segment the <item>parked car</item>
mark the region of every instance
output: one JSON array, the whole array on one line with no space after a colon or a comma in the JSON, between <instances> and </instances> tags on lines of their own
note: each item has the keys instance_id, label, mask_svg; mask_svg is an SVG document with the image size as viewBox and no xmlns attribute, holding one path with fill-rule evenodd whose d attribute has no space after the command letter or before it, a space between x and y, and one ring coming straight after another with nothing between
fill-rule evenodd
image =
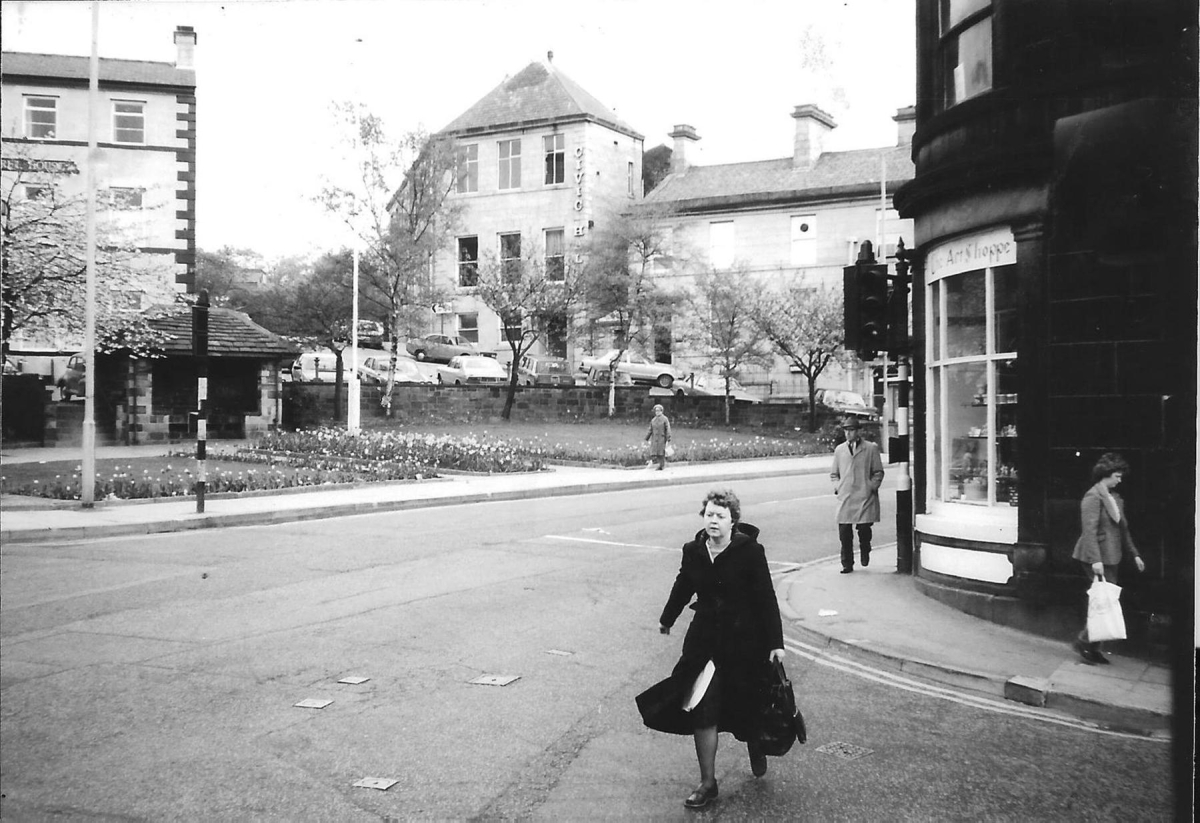
<instances>
[{"instance_id":1,"label":"parked car","mask_svg":"<svg viewBox=\"0 0 1200 823\"><path fill-rule=\"evenodd\" d=\"M852 391L836 389L818 389L815 394L815 399L818 406L843 416L852 417L868 421L876 421L880 418L877 410L872 406L868 404L861 394Z\"/></svg>"},{"instance_id":2,"label":"parked car","mask_svg":"<svg viewBox=\"0 0 1200 823\"><path fill-rule=\"evenodd\" d=\"M439 369L438 382L447 385L486 384L504 384L510 379L507 372L496 359L483 356L469 356L462 355L451 358L449 364Z\"/></svg>"},{"instance_id":3,"label":"parked car","mask_svg":"<svg viewBox=\"0 0 1200 823\"><path fill-rule=\"evenodd\" d=\"M606 386L610 385L610 377L611 373L607 366L600 369L595 368L589 369L586 379L587 386ZM616 386L633 386L633 381L630 376L626 373L619 371L616 374Z\"/></svg>"},{"instance_id":4,"label":"parked car","mask_svg":"<svg viewBox=\"0 0 1200 823\"><path fill-rule=\"evenodd\" d=\"M333 382L336 378L336 355L331 349L312 352L304 352L294 361L289 371L294 382ZM360 350L361 360L358 365L359 378L361 383L369 385L377 385L382 383L380 373L367 364L368 356ZM342 352L343 366L343 381L348 383L351 370L349 349Z\"/></svg>"},{"instance_id":5,"label":"parked car","mask_svg":"<svg viewBox=\"0 0 1200 823\"><path fill-rule=\"evenodd\" d=\"M634 382L655 384L663 388L670 388L675 380L684 377L684 373L672 365L656 362L634 352L628 351L621 353L614 348L597 357L584 358L578 370L587 373L593 370L608 370L613 362L617 360L617 371L628 375Z\"/></svg>"},{"instance_id":6,"label":"parked car","mask_svg":"<svg viewBox=\"0 0 1200 823\"><path fill-rule=\"evenodd\" d=\"M575 379L568 361L564 358L524 355L521 360L518 369L518 381L521 386L575 386Z\"/></svg>"},{"instance_id":7,"label":"parked car","mask_svg":"<svg viewBox=\"0 0 1200 823\"><path fill-rule=\"evenodd\" d=\"M675 383L673 387L678 396L713 396L724 397L726 393L725 380L720 375L700 372L693 372ZM731 378L729 382L730 395L736 400L741 400L753 403L761 402L760 398L750 394L736 379Z\"/></svg>"},{"instance_id":8,"label":"parked car","mask_svg":"<svg viewBox=\"0 0 1200 823\"><path fill-rule=\"evenodd\" d=\"M74 398L84 398L86 394L86 361L83 353L77 353L69 356L64 374L58 379L57 385L61 391L63 401L69 401Z\"/></svg>"},{"instance_id":9,"label":"parked car","mask_svg":"<svg viewBox=\"0 0 1200 823\"><path fill-rule=\"evenodd\" d=\"M423 337L409 340L406 345L407 351L418 361L430 360L428 361L447 363L454 357L462 355L472 356L481 354L475 344L465 338L457 336L440 334L430 334Z\"/></svg>"},{"instance_id":10,"label":"parked car","mask_svg":"<svg viewBox=\"0 0 1200 823\"><path fill-rule=\"evenodd\" d=\"M398 356L396 360L395 383L399 385L424 384L429 385L436 383L436 379L431 375L421 370L417 363L408 357ZM367 357L364 362L365 366L373 370L378 374L381 386L386 383L389 371L391 356L387 355L372 355Z\"/></svg>"}]
</instances>

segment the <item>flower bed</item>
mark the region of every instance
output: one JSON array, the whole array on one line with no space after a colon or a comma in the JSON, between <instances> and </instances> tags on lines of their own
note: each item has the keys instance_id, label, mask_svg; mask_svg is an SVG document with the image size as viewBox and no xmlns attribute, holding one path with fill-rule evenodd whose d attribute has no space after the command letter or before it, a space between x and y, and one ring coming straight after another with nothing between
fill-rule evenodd
<instances>
[{"instance_id":1,"label":"flower bed","mask_svg":"<svg viewBox=\"0 0 1200 823\"><path fill-rule=\"evenodd\" d=\"M544 460L540 450L527 451L515 443L477 436L454 436L388 431L364 432L358 435L352 435L343 430L327 428L294 432L277 432L265 436L255 443L256 450L302 454L308 456L359 460L364 464L386 463L407 466L485 473L505 473L538 471L544 468Z\"/></svg>"},{"instance_id":2,"label":"flower bed","mask_svg":"<svg viewBox=\"0 0 1200 823\"><path fill-rule=\"evenodd\" d=\"M714 437L707 440L674 440L675 455L669 459L673 462L713 462L767 457L794 456L824 452L830 449L810 443L773 438L756 437L750 440ZM526 448L535 449L546 461L579 464L596 464L629 467L644 465L647 459L645 444L628 445L597 450L593 445L581 440L574 443L540 443L535 446L521 445Z\"/></svg>"}]
</instances>

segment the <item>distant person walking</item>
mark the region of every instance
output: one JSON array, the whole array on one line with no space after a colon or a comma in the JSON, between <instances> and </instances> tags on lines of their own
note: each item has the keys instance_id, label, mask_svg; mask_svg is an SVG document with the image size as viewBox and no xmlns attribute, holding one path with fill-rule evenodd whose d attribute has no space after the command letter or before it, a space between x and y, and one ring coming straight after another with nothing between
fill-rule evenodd
<instances>
[{"instance_id":1,"label":"distant person walking","mask_svg":"<svg viewBox=\"0 0 1200 823\"><path fill-rule=\"evenodd\" d=\"M653 462L657 462L657 470L664 470L668 453L668 445L671 440L671 427L669 419L665 415L663 405L654 405L653 410L654 416L650 422L645 439L649 444L649 453Z\"/></svg>"},{"instance_id":2,"label":"distant person walking","mask_svg":"<svg viewBox=\"0 0 1200 823\"><path fill-rule=\"evenodd\" d=\"M1074 548L1072 557L1082 564L1082 572L1090 580L1098 577L1117 586L1119 565L1123 555L1131 556L1138 572L1144 571L1145 565L1133 542L1122 499L1114 490L1122 481L1130 466L1119 454L1107 453L1102 455L1091 471L1093 484L1081 499L1081 534ZM1075 640L1075 647L1084 661L1093 664L1108 664L1099 643L1089 640L1086 624Z\"/></svg>"},{"instance_id":3,"label":"distant person walking","mask_svg":"<svg viewBox=\"0 0 1200 823\"><path fill-rule=\"evenodd\" d=\"M861 439L858 420L849 417L842 425L846 440L836 447L831 475L835 494L840 500L837 516L841 553L842 574L852 573L854 567L853 532L858 531L861 562L864 567L869 566L872 537L872 524L881 520L878 491L883 480L884 474L879 448L875 443Z\"/></svg>"},{"instance_id":4,"label":"distant person walking","mask_svg":"<svg viewBox=\"0 0 1200 823\"><path fill-rule=\"evenodd\" d=\"M667 635L691 599L694 612L684 640L681 655L670 676L636 697L645 726L666 733L693 736L702 781L683 803L690 809L703 808L719 796L715 770L719 731L729 732L746 743L752 773L759 778L767 772L767 759L759 744L769 665L785 656L780 612L763 546L757 540L759 529L741 521L740 499L731 490L709 491L702 506L703 528L684 546L679 570L659 620L659 632Z\"/></svg>"}]
</instances>

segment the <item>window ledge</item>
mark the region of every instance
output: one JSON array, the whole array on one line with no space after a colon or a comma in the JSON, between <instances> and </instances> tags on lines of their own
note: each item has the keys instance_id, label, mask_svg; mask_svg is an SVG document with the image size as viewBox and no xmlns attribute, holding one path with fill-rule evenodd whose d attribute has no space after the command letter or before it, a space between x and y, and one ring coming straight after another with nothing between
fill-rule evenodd
<instances>
[{"instance_id":1,"label":"window ledge","mask_svg":"<svg viewBox=\"0 0 1200 823\"><path fill-rule=\"evenodd\" d=\"M918 514L915 518L915 529L928 535L1011 545L1017 543L1018 523L1018 507L990 507L935 503L930 514Z\"/></svg>"}]
</instances>

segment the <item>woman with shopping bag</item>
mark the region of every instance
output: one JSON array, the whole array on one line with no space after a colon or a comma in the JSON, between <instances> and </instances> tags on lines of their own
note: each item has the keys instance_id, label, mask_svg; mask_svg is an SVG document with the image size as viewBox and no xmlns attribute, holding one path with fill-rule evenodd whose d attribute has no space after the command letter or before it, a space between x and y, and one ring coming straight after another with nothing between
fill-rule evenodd
<instances>
[{"instance_id":1,"label":"woman with shopping bag","mask_svg":"<svg viewBox=\"0 0 1200 823\"><path fill-rule=\"evenodd\" d=\"M1081 500L1081 534L1074 548L1073 558L1081 563L1084 574L1093 581L1093 590L1089 590L1089 622L1079 634L1074 645L1084 661L1090 664L1109 664L1100 647L1100 640L1123 635L1123 620L1120 633L1116 631L1112 608L1116 607L1116 617L1120 617L1119 607L1118 568L1123 555L1130 555L1139 573L1146 567L1132 539L1122 499L1114 490L1129 471L1129 466L1119 454L1105 453L1092 468L1093 485ZM1092 637L1088 626L1100 627L1112 623L1113 632Z\"/></svg>"}]
</instances>

